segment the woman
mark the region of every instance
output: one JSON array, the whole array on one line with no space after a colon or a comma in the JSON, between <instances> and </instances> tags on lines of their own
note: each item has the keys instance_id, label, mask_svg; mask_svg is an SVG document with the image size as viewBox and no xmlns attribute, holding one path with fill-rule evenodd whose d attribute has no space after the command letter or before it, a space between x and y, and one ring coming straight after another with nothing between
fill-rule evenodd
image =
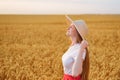
<instances>
[{"instance_id":1,"label":"woman","mask_svg":"<svg viewBox=\"0 0 120 80\"><path fill-rule=\"evenodd\" d=\"M64 70L64 73L63 80L88 80L89 72L89 59L88 48L87 50L88 43L85 39L85 35L88 33L88 29L86 24L83 20L79 20L73 21L72 20L70 17L66 16L67 21L69 25L68 29L67 30L66 35L70 37L72 43L71 44L67 51L63 54L62 59L63 66Z\"/></svg>"}]
</instances>

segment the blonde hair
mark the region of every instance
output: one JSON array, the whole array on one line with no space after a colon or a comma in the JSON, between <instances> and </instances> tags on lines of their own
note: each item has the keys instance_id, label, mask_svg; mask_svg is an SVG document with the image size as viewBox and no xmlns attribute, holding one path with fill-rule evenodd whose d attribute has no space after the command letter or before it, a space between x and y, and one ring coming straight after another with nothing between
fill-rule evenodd
<instances>
[{"instance_id":1,"label":"blonde hair","mask_svg":"<svg viewBox=\"0 0 120 80\"><path fill-rule=\"evenodd\" d=\"M90 67L89 63L90 65L89 60L89 55L88 48L86 48L86 56L84 61L83 62L83 67L82 65L83 70L82 68L82 74L79 76L81 76L81 80L88 80L89 78L89 67ZM82 39L82 38L76 29L78 35L77 40L77 42L81 43Z\"/></svg>"}]
</instances>

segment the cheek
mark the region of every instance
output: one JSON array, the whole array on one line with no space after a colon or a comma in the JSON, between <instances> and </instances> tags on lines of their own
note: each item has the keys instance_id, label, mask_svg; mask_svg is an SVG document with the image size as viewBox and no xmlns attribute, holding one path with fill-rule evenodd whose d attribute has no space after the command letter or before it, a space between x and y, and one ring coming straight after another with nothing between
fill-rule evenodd
<instances>
[{"instance_id":1,"label":"cheek","mask_svg":"<svg viewBox=\"0 0 120 80\"><path fill-rule=\"evenodd\" d=\"M71 33L73 36L76 36L77 34L76 30L72 30Z\"/></svg>"},{"instance_id":2,"label":"cheek","mask_svg":"<svg viewBox=\"0 0 120 80\"><path fill-rule=\"evenodd\" d=\"M73 34L72 30L68 30L67 32L67 36L68 34L69 36L72 35L73 35Z\"/></svg>"},{"instance_id":3,"label":"cheek","mask_svg":"<svg viewBox=\"0 0 120 80\"><path fill-rule=\"evenodd\" d=\"M69 31L70 34L74 32L73 31L71 28Z\"/></svg>"},{"instance_id":4,"label":"cheek","mask_svg":"<svg viewBox=\"0 0 120 80\"><path fill-rule=\"evenodd\" d=\"M70 28L67 32L67 34L71 35L75 35L76 31L75 30L71 28L71 30Z\"/></svg>"}]
</instances>

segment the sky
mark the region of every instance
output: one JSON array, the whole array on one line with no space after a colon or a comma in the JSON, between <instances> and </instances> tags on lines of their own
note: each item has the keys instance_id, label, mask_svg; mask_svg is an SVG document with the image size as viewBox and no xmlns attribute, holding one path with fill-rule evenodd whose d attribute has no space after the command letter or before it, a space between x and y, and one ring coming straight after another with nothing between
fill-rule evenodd
<instances>
[{"instance_id":1,"label":"sky","mask_svg":"<svg viewBox=\"0 0 120 80\"><path fill-rule=\"evenodd\" d=\"M120 14L120 0L0 0L0 14Z\"/></svg>"}]
</instances>

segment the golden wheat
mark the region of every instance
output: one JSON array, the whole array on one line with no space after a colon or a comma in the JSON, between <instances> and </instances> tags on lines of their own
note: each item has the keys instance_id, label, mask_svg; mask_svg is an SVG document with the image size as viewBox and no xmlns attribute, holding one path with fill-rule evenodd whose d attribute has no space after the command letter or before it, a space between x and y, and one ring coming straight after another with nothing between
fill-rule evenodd
<instances>
[{"instance_id":1,"label":"golden wheat","mask_svg":"<svg viewBox=\"0 0 120 80\"><path fill-rule=\"evenodd\" d=\"M63 76L63 69L61 59L62 56L67 49L70 43L70 42L69 38L65 35L67 27L62 19L60 20L56 17L53 21L49 23L45 23L45 21L41 23L22 23L18 24L14 23L9 24L5 23L1 23L0 26L0 80L61 80ZM105 16L101 17L97 16L90 17L92 16L82 16L84 15L78 17L85 19L87 22L89 30L89 34L87 37L89 44L90 65L90 69L89 80L120 80L120 47L120 16L116 17L117 16L108 17L104 19ZM76 16L72 16L75 20L79 18ZM58 21L56 22L54 24L54 21Z\"/></svg>"}]
</instances>

